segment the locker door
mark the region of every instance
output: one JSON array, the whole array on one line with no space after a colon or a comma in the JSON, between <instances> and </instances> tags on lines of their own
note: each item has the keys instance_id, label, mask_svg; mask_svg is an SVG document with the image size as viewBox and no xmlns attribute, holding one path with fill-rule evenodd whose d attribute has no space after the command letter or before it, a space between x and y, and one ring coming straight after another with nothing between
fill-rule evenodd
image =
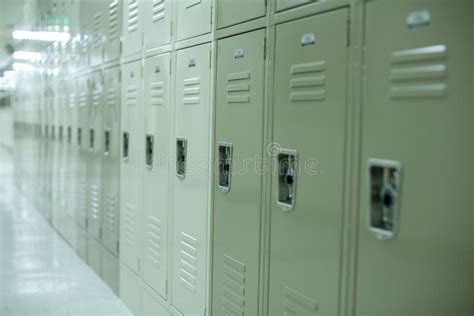
<instances>
[{"instance_id":1,"label":"locker door","mask_svg":"<svg viewBox=\"0 0 474 316\"><path fill-rule=\"evenodd\" d=\"M143 163L143 145L141 127L142 123L141 98L141 61L137 61L123 66L122 111L122 131L121 142L122 160L121 165L120 220L121 224L120 233L120 251L121 261L136 273L140 274L140 240L141 202L142 198L141 193L141 175Z\"/></svg>"},{"instance_id":2,"label":"locker door","mask_svg":"<svg viewBox=\"0 0 474 316\"><path fill-rule=\"evenodd\" d=\"M211 32L211 0L179 0L181 1L174 1L177 6L177 40L181 40L191 38Z\"/></svg>"},{"instance_id":3,"label":"locker door","mask_svg":"<svg viewBox=\"0 0 474 316\"><path fill-rule=\"evenodd\" d=\"M103 211L102 224L103 228L102 241L105 247L115 255L118 255L119 229L119 211L120 169L120 140L121 136L120 123L120 71L119 66L105 71L105 84L104 88L107 99L103 113L104 113L102 120L103 124L103 144L104 148L102 158L102 213Z\"/></svg>"},{"instance_id":4,"label":"locker door","mask_svg":"<svg viewBox=\"0 0 474 316\"><path fill-rule=\"evenodd\" d=\"M88 236L87 241L87 252L88 254L87 259L87 263L98 276L101 276L102 262L102 248L100 244L96 239L91 236Z\"/></svg>"},{"instance_id":5,"label":"locker door","mask_svg":"<svg viewBox=\"0 0 474 316\"><path fill-rule=\"evenodd\" d=\"M366 5L366 28L365 85L362 150L360 212L357 282L356 315L469 315L474 309L474 291L472 281L472 185L468 170L472 165L471 112L472 72L464 71L472 68L472 34L467 31L472 26L473 6L471 1L459 1L454 5L447 2L419 1L404 2L378 1ZM391 36L380 36L382 28Z\"/></svg>"},{"instance_id":6,"label":"locker door","mask_svg":"<svg viewBox=\"0 0 474 316\"><path fill-rule=\"evenodd\" d=\"M143 224L143 268L142 277L148 284L162 296L166 299L167 293L168 243L168 231L167 227L168 219L168 190L170 146L169 141L170 135L169 116L170 100L169 96L170 76L170 54L164 54L146 60L144 78L144 110L146 114L143 119L144 123L144 131L143 138L145 146L143 150L146 156L143 165Z\"/></svg>"},{"instance_id":7,"label":"locker door","mask_svg":"<svg viewBox=\"0 0 474 316\"><path fill-rule=\"evenodd\" d=\"M101 194L101 165L103 150L102 117L102 109L104 100L103 75L101 72L93 74L91 87L92 91L91 105L90 110L90 116L88 122L88 160L88 226L87 224L88 231L95 239L100 240L102 228L102 216L101 211L102 207Z\"/></svg>"},{"instance_id":8,"label":"locker door","mask_svg":"<svg viewBox=\"0 0 474 316\"><path fill-rule=\"evenodd\" d=\"M317 0L276 0L276 9L277 11L281 11L289 9L294 7L299 6L313 2L317 2Z\"/></svg>"},{"instance_id":9,"label":"locker door","mask_svg":"<svg viewBox=\"0 0 474 316\"><path fill-rule=\"evenodd\" d=\"M89 131L88 127L89 111L89 95L88 78L83 77L78 79L79 85L78 121L77 138L77 143L79 151L77 175L78 184L76 197L77 199L78 212L76 216L79 225L82 229L86 229L87 221L87 203L88 199L87 190L87 162L89 147L88 137Z\"/></svg>"},{"instance_id":10,"label":"locker door","mask_svg":"<svg viewBox=\"0 0 474 316\"><path fill-rule=\"evenodd\" d=\"M142 285L138 276L137 276L125 266L121 265L119 273L120 275L120 298L125 304L132 314L142 316Z\"/></svg>"},{"instance_id":11,"label":"locker door","mask_svg":"<svg viewBox=\"0 0 474 316\"><path fill-rule=\"evenodd\" d=\"M101 276L107 285L111 288L113 292L117 295L119 294L119 265L117 256L111 253L106 249L104 247L102 255L102 265Z\"/></svg>"},{"instance_id":12,"label":"locker door","mask_svg":"<svg viewBox=\"0 0 474 316\"><path fill-rule=\"evenodd\" d=\"M146 50L148 50L171 43L171 30L172 8L172 0L144 0L144 20L146 33L145 36L145 42Z\"/></svg>"},{"instance_id":13,"label":"locker door","mask_svg":"<svg viewBox=\"0 0 474 316\"><path fill-rule=\"evenodd\" d=\"M105 61L110 61L115 60L120 58L121 52L121 44L120 39L122 35L122 17L123 1L115 0L109 0L108 3L106 21L105 19L106 26L106 30L105 57Z\"/></svg>"},{"instance_id":14,"label":"locker door","mask_svg":"<svg viewBox=\"0 0 474 316\"><path fill-rule=\"evenodd\" d=\"M104 48L106 33L105 35L107 24L107 18L106 14L108 10L107 6L107 2L100 0L102 1L94 1L91 8L93 9L92 13L91 28L91 66L96 66L103 62L104 58Z\"/></svg>"},{"instance_id":15,"label":"locker door","mask_svg":"<svg viewBox=\"0 0 474 316\"><path fill-rule=\"evenodd\" d=\"M338 308L343 201L344 139L346 114L347 30L348 10L343 9L278 25L276 29L276 45L274 95L274 142L268 152L274 156L275 165L272 181L270 272L270 301L269 314L294 313L300 315L337 315Z\"/></svg>"},{"instance_id":16,"label":"locker door","mask_svg":"<svg viewBox=\"0 0 474 316\"><path fill-rule=\"evenodd\" d=\"M143 289L142 298L142 314L145 315L150 316L154 316L169 315L167 308L160 303L160 299L158 298L156 294L144 287Z\"/></svg>"},{"instance_id":17,"label":"locker door","mask_svg":"<svg viewBox=\"0 0 474 316\"><path fill-rule=\"evenodd\" d=\"M177 52L175 147L177 151L171 155L176 160L176 166L174 179L173 240L173 277L172 304L185 315L191 315L204 310L206 305L207 261L209 214L208 210L209 186L209 172L210 104L210 66L209 62L210 44L205 44Z\"/></svg>"},{"instance_id":18,"label":"locker door","mask_svg":"<svg viewBox=\"0 0 474 316\"><path fill-rule=\"evenodd\" d=\"M123 6L123 24L122 28L123 36L123 56L128 56L140 52L143 44L143 27L141 7L142 7L143 0L125 0Z\"/></svg>"},{"instance_id":19,"label":"locker door","mask_svg":"<svg viewBox=\"0 0 474 316\"><path fill-rule=\"evenodd\" d=\"M266 12L266 0L242 0L238 1L234 0L217 0L217 24L218 28L222 28L237 24L265 16Z\"/></svg>"},{"instance_id":20,"label":"locker door","mask_svg":"<svg viewBox=\"0 0 474 316\"><path fill-rule=\"evenodd\" d=\"M68 115L67 140L68 153L67 154L67 177L69 183L66 184L68 189L67 202L68 223L67 228L70 237L69 242L74 249L76 249L76 217L77 203L76 199L77 185L77 171L78 147L75 140L77 139L77 90L75 80L71 80L69 83Z\"/></svg>"},{"instance_id":21,"label":"locker door","mask_svg":"<svg viewBox=\"0 0 474 316\"><path fill-rule=\"evenodd\" d=\"M258 315L258 295L260 234L262 198L262 175L257 173L257 157L262 157L264 110L264 51L265 29L252 32L218 41L216 104L216 137L215 154L217 165L213 170L217 170L214 187L213 272L213 301L212 311L214 315L233 314ZM244 121L246 128L241 128ZM255 158L252 162L248 158Z\"/></svg>"}]
</instances>

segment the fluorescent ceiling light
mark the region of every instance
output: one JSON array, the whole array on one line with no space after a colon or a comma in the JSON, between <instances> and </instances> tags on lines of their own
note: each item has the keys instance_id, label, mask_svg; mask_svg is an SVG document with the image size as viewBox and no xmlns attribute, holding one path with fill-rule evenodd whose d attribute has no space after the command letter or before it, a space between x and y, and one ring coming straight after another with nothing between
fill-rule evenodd
<instances>
[{"instance_id":1,"label":"fluorescent ceiling light","mask_svg":"<svg viewBox=\"0 0 474 316\"><path fill-rule=\"evenodd\" d=\"M20 30L16 30L12 32L12 37L17 40L32 40L36 41L65 42L69 41L70 37L70 34L66 32L58 32L50 31L52 32L44 31L39 31L37 32Z\"/></svg>"},{"instance_id":2,"label":"fluorescent ceiling light","mask_svg":"<svg viewBox=\"0 0 474 316\"><path fill-rule=\"evenodd\" d=\"M23 63L14 63L13 65L13 69L16 71L30 71L34 70L34 67L32 65Z\"/></svg>"},{"instance_id":3,"label":"fluorescent ceiling light","mask_svg":"<svg viewBox=\"0 0 474 316\"><path fill-rule=\"evenodd\" d=\"M41 59L42 55L42 54L38 52L20 51L16 51L15 53L14 51L13 58L16 60L22 60L35 61Z\"/></svg>"}]
</instances>

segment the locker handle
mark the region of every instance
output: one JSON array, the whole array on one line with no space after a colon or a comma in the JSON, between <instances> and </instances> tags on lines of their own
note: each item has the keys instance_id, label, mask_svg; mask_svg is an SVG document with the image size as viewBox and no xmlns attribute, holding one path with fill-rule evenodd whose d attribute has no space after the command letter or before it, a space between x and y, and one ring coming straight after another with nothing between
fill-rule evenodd
<instances>
[{"instance_id":1,"label":"locker handle","mask_svg":"<svg viewBox=\"0 0 474 316\"><path fill-rule=\"evenodd\" d=\"M232 164L233 146L231 143L223 142L219 142L218 147L218 187L221 192L226 193L230 191L231 187L231 172Z\"/></svg>"},{"instance_id":2,"label":"locker handle","mask_svg":"<svg viewBox=\"0 0 474 316\"><path fill-rule=\"evenodd\" d=\"M109 156L110 154L110 129L106 129L104 132L104 156Z\"/></svg>"},{"instance_id":3,"label":"locker handle","mask_svg":"<svg viewBox=\"0 0 474 316\"><path fill-rule=\"evenodd\" d=\"M92 152L94 151L95 136L95 132L94 129L90 129L89 134L89 151Z\"/></svg>"},{"instance_id":4,"label":"locker handle","mask_svg":"<svg viewBox=\"0 0 474 316\"><path fill-rule=\"evenodd\" d=\"M297 169L298 168L297 157L297 151L292 149L288 149L280 148L277 153L278 173L277 196L277 204L282 210L286 212L294 209L296 200Z\"/></svg>"},{"instance_id":5,"label":"locker handle","mask_svg":"<svg viewBox=\"0 0 474 316\"><path fill-rule=\"evenodd\" d=\"M129 160L129 133L127 132L123 132L123 142L122 147L123 145L122 152L122 159L126 164Z\"/></svg>"},{"instance_id":6,"label":"locker handle","mask_svg":"<svg viewBox=\"0 0 474 316\"><path fill-rule=\"evenodd\" d=\"M154 136L149 134L147 135L146 136L146 141L145 139L146 145L145 151L146 150L145 154L146 160L145 158L146 167L149 169L153 169L153 154L154 140Z\"/></svg>"},{"instance_id":7,"label":"locker handle","mask_svg":"<svg viewBox=\"0 0 474 316\"><path fill-rule=\"evenodd\" d=\"M183 138L177 138L176 143L176 173L179 178L185 178L186 172L187 150L187 139Z\"/></svg>"},{"instance_id":8,"label":"locker handle","mask_svg":"<svg viewBox=\"0 0 474 316\"><path fill-rule=\"evenodd\" d=\"M374 234L376 238L383 240L395 239L399 226L400 187L401 169L401 163L397 161L370 158L368 162L369 194L369 230Z\"/></svg>"}]
</instances>

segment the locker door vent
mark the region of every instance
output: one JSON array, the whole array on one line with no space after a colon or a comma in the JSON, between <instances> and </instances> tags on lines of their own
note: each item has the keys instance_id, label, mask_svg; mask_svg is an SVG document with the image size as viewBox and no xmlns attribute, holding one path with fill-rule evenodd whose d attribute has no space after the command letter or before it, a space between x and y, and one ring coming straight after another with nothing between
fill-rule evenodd
<instances>
[{"instance_id":1,"label":"locker door vent","mask_svg":"<svg viewBox=\"0 0 474 316\"><path fill-rule=\"evenodd\" d=\"M92 99L92 105L95 107L99 107L100 103L100 91L97 89L96 88L93 92Z\"/></svg>"},{"instance_id":2,"label":"locker door vent","mask_svg":"<svg viewBox=\"0 0 474 316\"><path fill-rule=\"evenodd\" d=\"M165 1L163 0L153 0L152 15L152 21L155 22L156 22L165 18Z\"/></svg>"},{"instance_id":3,"label":"locker door vent","mask_svg":"<svg viewBox=\"0 0 474 316\"><path fill-rule=\"evenodd\" d=\"M250 103L250 94L251 88L250 81L251 75L249 71L244 72L232 73L227 76L227 94L226 99L227 103Z\"/></svg>"},{"instance_id":4,"label":"locker door vent","mask_svg":"<svg viewBox=\"0 0 474 316\"><path fill-rule=\"evenodd\" d=\"M138 27L139 13L139 9L138 0L129 0L128 3L129 10L128 11L128 32L131 33L137 31Z\"/></svg>"},{"instance_id":5,"label":"locker door vent","mask_svg":"<svg viewBox=\"0 0 474 316\"><path fill-rule=\"evenodd\" d=\"M118 39L118 0L115 0L109 4L109 40L112 41Z\"/></svg>"},{"instance_id":6,"label":"locker door vent","mask_svg":"<svg viewBox=\"0 0 474 316\"><path fill-rule=\"evenodd\" d=\"M199 76L194 78L184 79L183 98L183 104L187 105L198 104L200 103L200 80Z\"/></svg>"},{"instance_id":7,"label":"locker door vent","mask_svg":"<svg viewBox=\"0 0 474 316\"><path fill-rule=\"evenodd\" d=\"M180 284L194 294L196 293L197 281L197 240L183 232L181 233L180 250L179 277Z\"/></svg>"},{"instance_id":8,"label":"locker door vent","mask_svg":"<svg viewBox=\"0 0 474 316\"><path fill-rule=\"evenodd\" d=\"M317 303L313 300L307 297L301 293L289 287L285 287L284 301L285 315L317 315L318 307Z\"/></svg>"},{"instance_id":9,"label":"locker door vent","mask_svg":"<svg viewBox=\"0 0 474 316\"><path fill-rule=\"evenodd\" d=\"M447 76L447 47L444 45L436 45L400 51L393 52L391 58L390 80L391 82L389 94L391 99L422 98L434 98L446 96L447 84L446 80Z\"/></svg>"},{"instance_id":10,"label":"locker door vent","mask_svg":"<svg viewBox=\"0 0 474 316\"><path fill-rule=\"evenodd\" d=\"M102 43L102 35L100 31L102 17L100 12L99 12L95 14L93 20L93 30L94 34L93 43L93 47L95 48L99 47Z\"/></svg>"},{"instance_id":11,"label":"locker door vent","mask_svg":"<svg viewBox=\"0 0 474 316\"><path fill-rule=\"evenodd\" d=\"M124 232L123 237L124 242L127 246L131 248L136 249L137 246L136 225L137 218L136 209L133 205L127 203L125 206L124 216L123 223L123 228Z\"/></svg>"},{"instance_id":12,"label":"locker door vent","mask_svg":"<svg viewBox=\"0 0 474 316\"><path fill-rule=\"evenodd\" d=\"M318 61L314 62L292 65L290 69L290 101L294 102L307 101L324 101L326 96L325 84L326 78L325 79L326 61Z\"/></svg>"},{"instance_id":13,"label":"locker door vent","mask_svg":"<svg viewBox=\"0 0 474 316\"><path fill-rule=\"evenodd\" d=\"M92 185L90 191L90 213L92 219L97 220L99 219L100 199L100 189L97 185Z\"/></svg>"},{"instance_id":14,"label":"locker door vent","mask_svg":"<svg viewBox=\"0 0 474 316\"><path fill-rule=\"evenodd\" d=\"M126 104L129 106L136 106L137 104L137 99L138 93L137 86L135 85L131 85L129 86L128 86L126 94Z\"/></svg>"},{"instance_id":15,"label":"locker door vent","mask_svg":"<svg viewBox=\"0 0 474 316\"><path fill-rule=\"evenodd\" d=\"M105 227L104 227L110 234L114 234L116 232L117 208L117 199L113 194L109 193L107 193L105 197L105 209L104 207L105 212L104 216L105 220L104 219Z\"/></svg>"},{"instance_id":16,"label":"locker door vent","mask_svg":"<svg viewBox=\"0 0 474 316\"><path fill-rule=\"evenodd\" d=\"M76 95L75 93L71 93L69 96L69 107L73 108L74 106L75 108L76 99Z\"/></svg>"},{"instance_id":17,"label":"locker door vent","mask_svg":"<svg viewBox=\"0 0 474 316\"><path fill-rule=\"evenodd\" d=\"M154 269L160 269L161 261L161 222L153 216L148 216L148 229L147 252L147 258L150 263L156 268Z\"/></svg>"},{"instance_id":18,"label":"locker door vent","mask_svg":"<svg viewBox=\"0 0 474 316\"><path fill-rule=\"evenodd\" d=\"M164 82L155 82L150 85L150 89L151 105L154 106L159 106L164 105Z\"/></svg>"},{"instance_id":19,"label":"locker door vent","mask_svg":"<svg viewBox=\"0 0 474 316\"><path fill-rule=\"evenodd\" d=\"M224 315L244 315L245 299L246 268L246 266L242 263L230 256L224 254L224 269L222 306Z\"/></svg>"}]
</instances>

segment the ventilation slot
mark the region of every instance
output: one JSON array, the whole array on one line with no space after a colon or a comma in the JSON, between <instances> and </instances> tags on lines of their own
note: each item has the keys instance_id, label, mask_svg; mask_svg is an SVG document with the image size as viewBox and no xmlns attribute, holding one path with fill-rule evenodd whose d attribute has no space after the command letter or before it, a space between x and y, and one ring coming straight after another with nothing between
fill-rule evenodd
<instances>
[{"instance_id":1,"label":"ventilation slot","mask_svg":"<svg viewBox=\"0 0 474 316\"><path fill-rule=\"evenodd\" d=\"M150 91L151 105L154 106L160 106L164 104L164 82L155 82L151 84L150 88L151 92Z\"/></svg>"},{"instance_id":2,"label":"ventilation slot","mask_svg":"<svg viewBox=\"0 0 474 316\"><path fill-rule=\"evenodd\" d=\"M445 45L431 46L394 52L391 57L391 63L390 80L391 82L389 94L392 99L421 98L433 98L446 96L447 86L446 80L447 76L447 49Z\"/></svg>"},{"instance_id":3,"label":"ventilation slot","mask_svg":"<svg viewBox=\"0 0 474 316\"><path fill-rule=\"evenodd\" d=\"M98 107L100 104L100 92L99 90L95 90L93 91L92 100L92 104L93 106Z\"/></svg>"},{"instance_id":4,"label":"ventilation slot","mask_svg":"<svg viewBox=\"0 0 474 316\"><path fill-rule=\"evenodd\" d=\"M137 94L138 96L137 86L133 85L132 85L127 88L126 99L126 104L129 106L136 106L137 104Z\"/></svg>"},{"instance_id":5,"label":"ventilation slot","mask_svg":"<svg viewBox=\"0 0 474 316\"><path fill-rule=\"evenodd\" d=\"M100 13L96 13L94 16L93 26L94 38L93 43L93 47L95 48L101 45L102 41L102 34L100 33L101 21L102 18Z\"/></svg>"},{"instance_id":6,"label":"ventilation slot","mask_svg":"<svg viewBox=\"0 0 474 316\"><path fill-rule=\"evenodd\" d=\"M325 75L326 61L319 61L315 62L293 65L290 69L290 101L295 102L322 101L324 100L326 95L325 84Z\"/></svg>"},{"instance_id":7,"label":"ventilation slot","mask_svg":"<svg viewBox=\"0 0 474 316\"><path fill-rule=\"evenodd\" d=\"M110 41L118 39L118 1L113 1L109 6L109 37Z\"/></svg>"},{"instance_id":8,"label":"ventilation slot","mask_svg":"<svg viewBox=\"0 0 474 316\"><path fill-rule=\"evenodd\" d=\"M313 315L317 315L318 307L317 303L313 300L309 298L295 290L288 287L285 287L284 301L285 315L303 315L308 316Z\"/></svg>"},{"instance_id":9,"label":"ventilation slot","mask_svg":"<svg viewBox=\"0 0 474 316\"><path fill-rule=\"evenodd\" d=\"M100 198L100 190L98 186L91 186L90 193L90 213L92 218L96 220L100 219L99 218Z\"/></svg>"},{"instance_id":10,"label":"ventilation slot","mask_svg":"<svg viewBox=\"0 0 474 316\"><path fill-rule=\"evenodd\" d=\"M136 248L137 244L137 239L135 227L137 218L136 209L133 205L130 204L126 204L125 207L124 217L123 221L124 229L124 241L129 247Z\"/></svg>"},{"instance_id":11,"label":"ventilation slot","mask_svg":"<svg viewBox=\"0 0 474 316\"><path fill-rule=\"evenodd\" d=\"M79 105L80 107L84 107L86 106L86 102L87 100L86 94L85 92L81 92L79 96Z\"/></svg>"},{"instance_id":12,"label":"ventilation slot","mask_svg":"<svg viewBox=\"0 0 474 316\"><path fill-rule=\"evenodd\" d=\"M225 255L224 258L224 263L223 296L222 300L223 314L228 315L235 315L244 316L245 297L245 276L246 268L244 264L229 256Z\"/></svg>"},{"instance_id":13,"label":"ventilation slot","mask_svg":"<svg viewBox=\"0 0 474 316\"><path fill-rule=\"evenodd\" d=\"M153 0L152 17L153 22L156 22L165 18L165 5L164 0Z\"/></svg>"},{"instance_id":14,"label":"ventilation slot","mask_svg":"<svg viewBox=\"0 0 474 316\"><path fill-rule=\"evenodd\" d=\"M194 78L184 79L183 99L183 103L186 105L199 104L200 102L200 79L201 78L198 77Z\"/></svg>"},{"instance_id":15,"label":"ventilation slot","mask_svg":"<svg viewBox=\"0 0 474 316\"><path fill-rule=\"evenodd\" d=\"M139 9L138 4L138 0L129 0L128 20L128 32L130 33L135 31L138 29Z\"/></svg>"},{"instance_id":16,"label":"ventilation slot","mask_svg":"<svg viewBox=\"0 0 474 316\"><path fill-rule=\"evenodd\" d=\"M251 90L250 79L251 77L250 72L240 72L238 73L232 73L227 76L227 95L226 99L227 103L250 103L250 91Z\"/></svg>"},{"instance_id":17,"label":"ventilation slot","mask_svg":"<svg viewBox=\"0 0 474 316\"><path fill-rule=\"evenodd\" d=\"M115 233L116 231L116 220L117 204L117 200L115 196L109 193L108 193L105 198L106 207L105 208L105 229L109 231L111 233Z\"/></svg>"},{"instance_id":18,"label":"ventilation slot","mask_svg":"<svg viewBox=\"0 0 474 316\"><path fill-rule=\"evenodd\" d=\"M194 238L184 233L181 233L180 252L180 267L179 276L180 284L187 289L193 293L196 293L197 277L197 240Z\"/></svg>"},{"instance_id":19,"label":"ventilation slot","mask_svg":"<svg viewBox=\"0 0 474 316\"><path fill-rule=\"evenodd\" d=\"M148 260L158 269L160 268L161 260L161 222L157 219L151 216L150 215L148 223L148 242L147 247L148 251L147 256Z\"/></svg>"},{"instance_id":20,"label":"ventilation slot","mask_svg":"<svg viewBox=\"0 0 474 316\"><path fill-rule=\"evenodd\" d=\"M107 102L108 106L112 107L116 106L117 100L117 93L116 89L112 88L108 90L107 95Z\"/></svg>"}]
</instances>

